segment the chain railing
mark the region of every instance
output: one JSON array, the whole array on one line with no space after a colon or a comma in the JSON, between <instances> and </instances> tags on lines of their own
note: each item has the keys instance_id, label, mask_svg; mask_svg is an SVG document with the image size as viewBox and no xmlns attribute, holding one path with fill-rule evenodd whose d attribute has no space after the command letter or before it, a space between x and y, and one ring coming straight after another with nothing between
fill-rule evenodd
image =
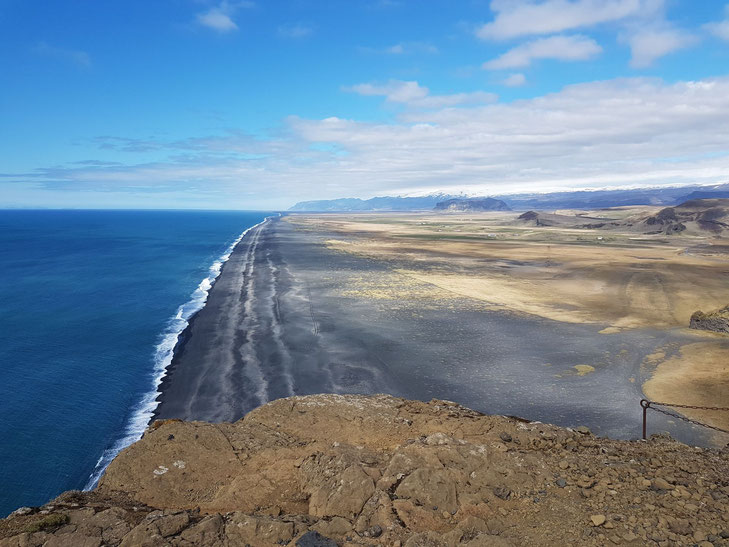
<instances>
[{"instance_id":1,"label":"chain railing","mask_svg":"<svg viewBox=\"0 0 729 547\"><path fill-rule=\"evenodd\" d=\"M649 408L661 413L684 421L696 425L720 432L729 434L729 430L724 429L698 421L660 407L681 408L698 410L717 411L729 412L729 407L710 407L691 405L673 404L669 403L652 401L645 399L641 399L640 404L643 410L642 435L643 439L647 439L647 411Z\"/></svg>"}]
</instances>

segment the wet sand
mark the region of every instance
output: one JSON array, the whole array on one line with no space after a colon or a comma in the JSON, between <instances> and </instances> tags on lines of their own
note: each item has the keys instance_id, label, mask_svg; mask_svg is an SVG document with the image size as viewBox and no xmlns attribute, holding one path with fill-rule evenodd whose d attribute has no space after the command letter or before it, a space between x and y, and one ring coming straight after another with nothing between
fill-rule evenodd
<instances>
[{"instance_id":1,"label":"wet sand","mask_svg":"<svg viewBox=\"0 0 729 547\"><path fill-rule=\"evenodd\" d=\"M386 393L421 400L436 398L452 400L484 412L512 415L569 426L586 425L599 434L632 439L639 435L641 386L653 372L643 361L661 346L668 358L694 339L680 329L627 329L608 336L599 333L608 324L568 322L493 307L483 300L451 291L402 272L402 264L334 249L328 242L342 235L324 226L301 225L289 218L271 220L248 234L236 248L209 295L208 304L191 322L163 384L156 417L212 421L233 421L266 401L294 394L331 393ZM707 433L682 423L670 424L658 414L651 418L651 431L669 429L674 436L693 443L708 443ZM423 271L430 266L428 253L418 255Z\"/></svg>"}]
</instances>

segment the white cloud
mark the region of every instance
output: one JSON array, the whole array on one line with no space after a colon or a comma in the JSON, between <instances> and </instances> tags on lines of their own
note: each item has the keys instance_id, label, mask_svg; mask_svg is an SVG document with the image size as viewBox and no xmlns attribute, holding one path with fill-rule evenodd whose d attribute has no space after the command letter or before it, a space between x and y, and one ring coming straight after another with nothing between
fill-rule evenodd
<instances>
[{"instance_id":1,"label":"white cloud","mask_svg":"<svg viewBox=\"0 0 729 547\"><path fill-rule=\"evenodd\" d=\"M544 59L553 59L567 61L578 61L590 59L601 53L602 49L593 39L582 35L564 36L559 35L530 41L513 48L497 58L483 64L483 68L491 70L517 68L529 66L533 60Z\"/></svg>"},{"instance_id":2,"label":"white cloud","mask_svg":"<svg viewBox=\"0 0 729 547\"><path fill-rule=\"evenodd\" d=\"M359 47L358 49L364 53L369 53L395 55L412 55L424 53L427 54L436 54L439 52L438 48L431 44L423 42L402 42L381 48L365 47Z\"/></svg>"},{"instance_id":3,"label":"white cloud","mask_svg":"<svg viewBox=\"0 0 729 547\"><path fill-rule=\"evenodd\" d=\"M384 96L387 102L404 104L411 107L420 108L444 108L462 105L494 102L498 97L494 94L480 91L465 93L459 93L443 95L431 95L428 88L420 85L415 81L408 81L393 80L381 85L369 83L358 84L344 89L345 90L367 96Z\"/></svg>"},{"instance_id":4,"label":"white cloud","mask_svg":"<svg viewBox=\"0 0 729 547\"><path fill-rule=\"evenodd\" d=\"M663 0L548 0L539 2L532 0L492 0L490 9L496 13L494 20L477 28L476 35L482 40L504 40L522 36L557 33L573 29L589 27L599 24L617 21L630 17L654 12L662 6Z\"/></svg>"},{"instance_id":5,"label":"white cloud","mask_svg":"<svg viewBox=\"0 0 729 547\"><path fill-rule=\"evenodd\" d=\"M228 14L224 13L215 8L203 14L198 14L197 19L200 24L219 32L223 33L233 31L238 29L237 25Z\"/></svg>"},{"instance_id":6,"label":"white cloud","mask_svg":"<svg viewBox=\"0 0 729 547\"><path fill-rule=\"evenodd\" d=\"M417 81L404 81L392 80L386 84L379 85L368 83L358 84L346 89L361 95L376 96L384 96L388 102L406 103L424 99L429 93L428 88L420 86Z\"/></svg>"},{"instance_id":7,"label":"white cloud","mask_svg":"<svg viewBox=\"0 0 729 547\"><path fill-rule=\"evenodd\" d=\"M91 66L91 58L85 51L61 48L52 46L44 42L40 42L33 50L36 54L55 59L61 61L77 65L78 67L87 68Z\"/></svg>"},{"instance_id":8,"label":"white cloud","mask_svg":"<svg viewBox=\"0 0 729 547\"><path fill-rule=\"evenodd\" d=\"M238 26L234 20L233 17L240 8L249 8L254 6L253 2L245 1L231 2L227 0L223 0L219 5L213 7L205 12L197 14L196 19L199 24L220 33L226 33L238 30Z\"/></svg>"},{"instance_id":9,"label":"white cloud","mask_svg":"<svg viewBox=\"0 0 729 547\"><path fill-rule=\"evenodd\" d=\"M714 35L724 40L729 41L729 3L725 7L725 19L721 21L707 24L705 26L706 29Z\"/></svg>"},{"instance_id":10,"label":"white cloud","mask_svg":"<svg viewBox=\"0 0 729 547\"><path fill-rule=\"evenodd\" d=\"M434 54L438 53L438 48L430 44L421 42L405 42L396 44L385 49L385 53L396 54L416 54L421 53Z\"/></svg>"},{"instance_id":11,"label":"white cloud","mask_svg":"<svg viewBox=\"0 0 729 547\"><path fill-rule=\"evenodd\" d=\"M502 81L502 84L509 87L518 87L524 85L526 82L526 78L524 74L520 73L515 73L510 75Z\"/></svg>"},{"instance_id":12,"label":"white cloud","mask_svg":"<svg viewBox=\"0 0 729 547\"><path fill-rule=\"evenodd\" d=\"M169 153L169 160L123 165L87 164L45 169L26 175L26 182L47 189L62 188L64 192L172 192L189 197L190 206L255 207L284 207L303 199L391 194L441 190L482 194L579 188L726 182L729 169L729 78L668 84L658 79L632 78L571 85L556 93L521 101L425 111L408 110L395 120L375 123L337 118L316 119L288 118L285 130L266 140L235 134L173 142L119 142L131 154L140 147L156 146L155 155ZM420 86L409 86L395 97L405 101L427 98ZM269 196L281 196L275 204Z\"/></svg>"},{"instance_id":13,"label":"white cloud","mask_svg":"<svg viewBox=\"0 0 729 547\"><path fill-rule=\"evenodd\" d=\"M305 25L301 23L297 23L295 24L279 26L278 29L278 35L285 38L290 38L294 39L303 38L309 36L313 33L314 29L310 26Z\"/></svg>"},{"instance_id":14,"label":"white cloud","mask_svg":"<svg viewBox=\"0 0 729 547\"><path fill-rule=\"evenodd\" d=\"M630 63L633 68L643 68L651 66L657 59L681 49L694 45L697 41L696 37L680 29L665 26L661 28L650 28L639 30L629 35L627 41L631 49L631 59Z\"/></svg>"}]
</instances>

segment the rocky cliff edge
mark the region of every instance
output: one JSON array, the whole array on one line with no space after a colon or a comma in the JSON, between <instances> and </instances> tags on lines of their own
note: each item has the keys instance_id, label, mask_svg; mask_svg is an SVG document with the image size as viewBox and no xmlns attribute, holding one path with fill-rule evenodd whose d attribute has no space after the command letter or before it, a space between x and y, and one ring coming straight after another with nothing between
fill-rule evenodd
<instances>
[{"instance_id":1,"label":"rocky cliff edge","mask_svg":"<svg viewBox=\"0 0 729 547\"><path fill-rule=\"evenodd\" d=\"M32 546L167 545L252 546L295 545L303 547L345 545L431 546L588 545L729 545L729 452L690 447L663 437L631 442L597 439L588 432L497 416L486 416L446 401L416 402L385 396L316 395L278 400L261 407L234 424L167 421L156 422L137 443L124 450L111 464L97 489L91 493L69 492L41 508L23 508L0 523L0 546Z\"/></svg>"}]
</instances>

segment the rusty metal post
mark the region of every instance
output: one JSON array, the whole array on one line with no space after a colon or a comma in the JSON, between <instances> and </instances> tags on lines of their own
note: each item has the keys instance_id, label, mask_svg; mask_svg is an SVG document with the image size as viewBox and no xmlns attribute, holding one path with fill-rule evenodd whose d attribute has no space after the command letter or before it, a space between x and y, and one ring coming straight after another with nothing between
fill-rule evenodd
<instances>
[{"instance_id":1,"label":"rusty metal post","mask_svg":"<svg viewBox=\"0 0 729 547\"><path fill-rule=\"evenodd\" d=\"M645 441L647 437L647 429L646 425L647 419L647 410L650 406L651 402L645 399L641 399L640 404L643 410L642 423L642 437Z\"/></svg>"}]
</instances>

